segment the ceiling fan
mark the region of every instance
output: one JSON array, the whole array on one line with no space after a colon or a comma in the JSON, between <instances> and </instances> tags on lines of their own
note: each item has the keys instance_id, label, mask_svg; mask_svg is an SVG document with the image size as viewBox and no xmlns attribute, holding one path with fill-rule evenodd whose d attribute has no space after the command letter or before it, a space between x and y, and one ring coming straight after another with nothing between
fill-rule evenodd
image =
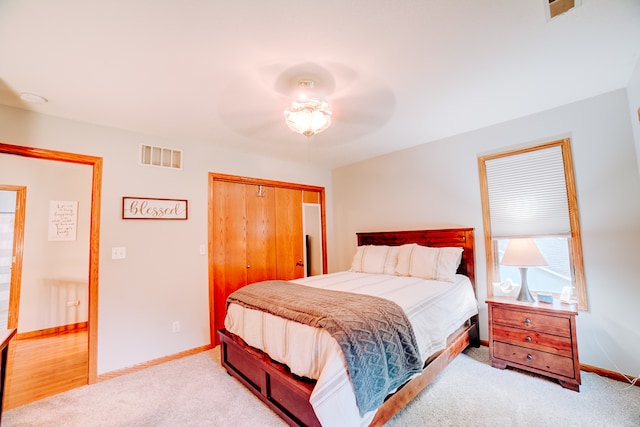
<instances>
[{"instance_id":1,"label":"ceiling fan","mask_svg":"<svg viewBox=\"0 0 640 427\"><path fill-rule=\"evenodd\" d=\"M246 76L230 83L222 95L219 113L224 123L236 132L251 138L280 143L284 140L299 140L300 136L293 132L313 137L314 141L328 145L344 143L379 129L388 121L395 107L395 97L391 91L343 65L331 63L321 65L313 62L301 62L293 65L275 64L264 67L252 76ZM329 118L329 123L321 122L317 128L311 130L308 134L292 128L287 122L288 114L297 109L308 115L307 120L313 120L313 114L319 114L320 119Z\"/></svg>"}]
</instances>

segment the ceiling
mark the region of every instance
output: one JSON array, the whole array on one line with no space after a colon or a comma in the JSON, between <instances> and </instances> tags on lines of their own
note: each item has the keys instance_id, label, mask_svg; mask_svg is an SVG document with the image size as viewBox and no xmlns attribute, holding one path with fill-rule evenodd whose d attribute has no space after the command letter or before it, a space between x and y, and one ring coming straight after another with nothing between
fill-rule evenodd
<instances>
[{"instance_id":1,"label":"ceiling","mask_svg":"<svg viewBox=\"0 0 640 427\"><path fill-rule=\"evenodd\" d=\"M582 0L576 8L549 20L546 0L207 0L28 0L0 0L0 104L70 119L134 131L165 138L157 144L181 149L181 141L222 146L331 168L487 126L626 87L640 56L640 0ZM288 130L282 111L293 101L299 77L315 79L317 95L331 102L334 123L325 132L308 138ZM41 105L24 103L18 95L23 92L39 94L50 101Z\"/></svg>"}]
</instances>

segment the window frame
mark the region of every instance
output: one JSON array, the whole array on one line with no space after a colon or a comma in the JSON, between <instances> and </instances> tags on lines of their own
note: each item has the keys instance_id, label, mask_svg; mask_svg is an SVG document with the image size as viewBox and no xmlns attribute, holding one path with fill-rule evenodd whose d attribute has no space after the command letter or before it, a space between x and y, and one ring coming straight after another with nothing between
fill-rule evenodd
<instances>
[{"instance_id":1,"label":"window frame","mask_svg":"<svg viewBox=\"0 0 640 427\"><path fill-rule=\"evenodd\" d=\"M498 254L496 241L492 237L486 169L486 161L498 158L506 157L543 149L559 146L562 154L567 195L568 210L571 233L569 240L569 253L572 281L577 297L577 306L579 310L588 310L588 306L580 230L577 197L569 137L559 140L478 156L478 166L479 172L486 257L487 283L487 293L488 297L493 297L493 282L499 277ZM513 236L514 237L531 237L526 235ZM559 293L553 295L559 298Z\"/></svg>"}]
</instances>

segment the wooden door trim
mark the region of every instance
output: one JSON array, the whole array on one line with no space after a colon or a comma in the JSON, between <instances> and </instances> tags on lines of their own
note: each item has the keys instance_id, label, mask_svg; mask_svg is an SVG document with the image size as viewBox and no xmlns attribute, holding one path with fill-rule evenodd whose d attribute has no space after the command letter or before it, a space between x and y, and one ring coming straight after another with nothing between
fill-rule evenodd
<instances>
[{"instance_id":1,"label":"wooden door trim","mask_svg":"<svg viewBox=\"0 0 640 427\"><path fill-rule=\"evenodd\" d=\"M31 158L82 164L92 166L92 183L89 258L88 323L88 371L87 376L89 384L95 383L97 379L97 350L98 304L98 283L100 219L102 170L102 158L94 156L58 151L40 148L13 145L0 142L0 153L17 155Z\"/></svg>"},{"instance_id":2,"label":"wooden door trim","mask_svg":"<svg viewBox=\"0 0 640 427\"><path fill-rule=\"evenodd\" d=\"M7 191L12 191L16 193L13 242L12 249L12 256L15 258L12 260L9 297L9 315L7 321L7 329L17 328L18 324L20 287L20 281L22 270L25 217L26 195L27 187L23 186L9 185L0 185L0 190Z\"/></svg>"},{"instance_id":3,"label":"wooden door trim","mask_svg":"<svg viewBox=\"0 0 640 427\"><path fill-rule=\"evenodd\" d=\"M245 184L266 186L300 190L318 192L320 196L322 239L322 269L323 273L327 273L326 215L325 200L325 187L302 184L280 181L209 172L208 177L208 257L209 297L210 341L212 346L219 342L219 337L215 328L214 315L214 275L212 257L214 241L212 233L214 220L213 201L214 194L213 181L222 181Z\"/></svg>"},{"instance_id":4,"label":"wooden door trim","mask_svg":"<svg viewBox=\"0 0 640 427\"><path fill-rule=\"evenodd\" d=\"M239 183L285 188L319 192L324 192L324 187L293 183L289 182L263 179L216 173L209 172L209 176L210 180L225 181Z\"/></svg>"}]
</instances>

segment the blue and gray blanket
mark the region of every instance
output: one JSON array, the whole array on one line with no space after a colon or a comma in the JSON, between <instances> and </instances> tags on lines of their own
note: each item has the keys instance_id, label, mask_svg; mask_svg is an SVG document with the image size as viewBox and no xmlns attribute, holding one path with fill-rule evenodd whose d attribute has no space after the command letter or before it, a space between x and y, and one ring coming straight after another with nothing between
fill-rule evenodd
<instances>
[{"instance_id":1,"label":"blue and gray blanket","mask_svg":"<svg viewBox=\"0 0 640 427\"><path fill-rule=\"evenodd\" d=\"M377 409L384 401L385 397L423 369L413 329L405 313L396 303L379 297L315 288L284 281L273 280L251 284L236 291L228 297L227 304L235 303L247 308L264 311L274 315L311 326L327 330L338 343L344 354L350 378L354 388L357 404L361 414Z\"/></svg>"}]
</instances>

